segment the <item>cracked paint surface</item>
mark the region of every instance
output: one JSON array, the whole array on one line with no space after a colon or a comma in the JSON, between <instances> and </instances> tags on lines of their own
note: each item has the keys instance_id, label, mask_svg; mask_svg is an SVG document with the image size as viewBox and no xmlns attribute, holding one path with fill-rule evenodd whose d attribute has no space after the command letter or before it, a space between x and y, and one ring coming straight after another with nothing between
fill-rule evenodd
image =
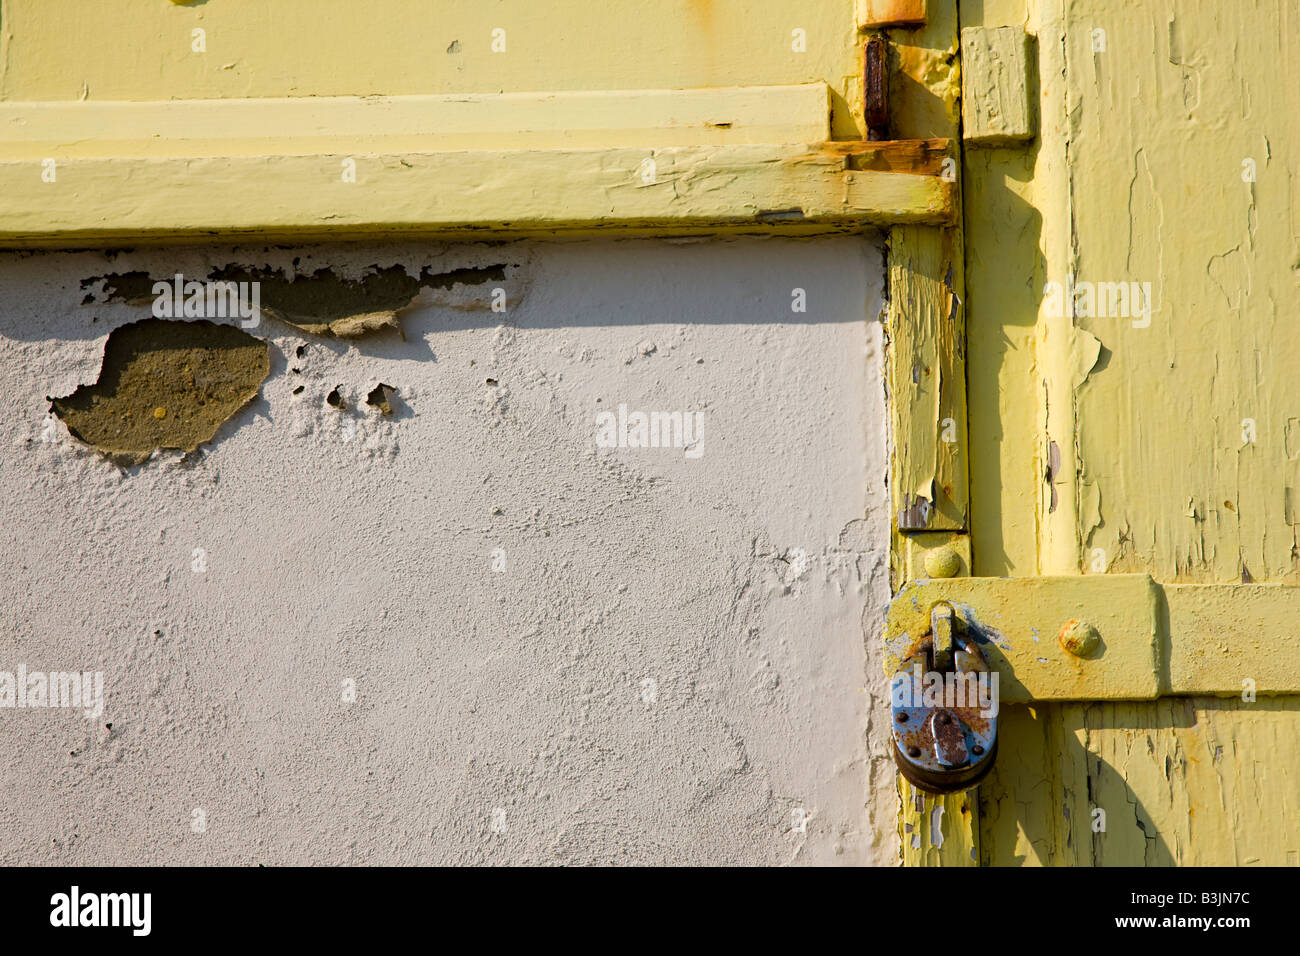
<instances>
[{"instance_id":1,"label":"cracked paint surface","mask_svg":"<svg viewBox=\"0 0 1300 956\"><path fill-rule=\"evenodd\" d=\"M1300 717L1300 700L1278 697L1264 706L1272 719L1262 719L1260 706L1233 699L1186 697L1142 703L1113 702L1007 706L1000 714L1000 758L1013 751L1016 760L1000 760L980 789L985 864L1077 866L1300 865L1300 849L1295 822L1300 812L1295 768L1273 762L1264 774L1259 767L1265 755L1287 749L1290 739L1289 723Z\"/></svg>"},{"instance_id":2,"label":"cracked paint surface","mask_svg":"<svg viewBox=\"0 0 1300 956\"><path fill-rule=\"evenodd\" d=\"M374 263L354 276L340 274L326 266L307 273L295 270L231 264L207 270L206 280L257 284L263 313L315 335L352 339L389 328L402 336L401 314L422 301L468 310L493 308L492 289L479 289L487 283L500 283L499 309L518 303L524 287L515 265L495 264L436 271L426 266L410 273L400 265L381 266ZM82 304L98 301L145 305L152 303L155 282L172 282L172 276L161 278L139 270L89 277L80 284L88 290ZM514 295L513 304L504 292L508 270Z\"/></svg>"},{"instance_id":3,"label":"cracked paint surface","mask_svg":"<svg viewBox=\"0 0 1300 956\"><path fill-rule=\"evenodd\" d=\"M1078 327L1104 343L1103 360L1078 393L1079 532L1085 557L1098 548L1113 571L1149 571L1160 580L1210 583L1297 580L1297 524L1288 506L1300 477L1287 445L1288 422L1300 407L1300 347L1294 334L1295 267L1300 258L1300 205L1297 201L1300 95L1293 84L1279 83L1275 64L1292 62L1300 52L1295 7L1272 1L1245 18L1210 2L1128 5L1107 0L1069 4L1066 47L1071 203L1079 279L1152 282L1153 297L1150 318L1100 314L1077 318ZM1093 51L1092 27L1108 24L1108 53Z\"/></svg>"},{"instance_id":4,"label":"cracked paint surface","mask_svg":"<svg viewBox=\"0 0 1300 956\"><path fill-rule=\"evenodd\" d=\"M1031 149L968 151L965 158L972 445L972 515L974 573L988 576L1145 571L1164 583L1294 582L1293 435L1297 356L1289 312L1300 245L1295 194L1299 93L1277 79L1276 65L1296 58L1294 10L1268 2L1247 17L1205 2L1124 4L1113 0L1044 4L990 0L962 26L1024 25L1037 39L1041 91L1039 139ZM1178 865L1296 864L1295 697L1244 700L1235 697L1184 696L1153 701L1009 705L1001 713L999 761L979 791L981 859L1000 865ZM1234 661L1286 636L1286 622L1224 589L1187 619L1186 597L1168 587L1173 682L1200 681L1234 691ZM1098 310L1057 317L1042 314L1046 282L1151 282L1150 316Z\"/></svg>"}]
</instances>

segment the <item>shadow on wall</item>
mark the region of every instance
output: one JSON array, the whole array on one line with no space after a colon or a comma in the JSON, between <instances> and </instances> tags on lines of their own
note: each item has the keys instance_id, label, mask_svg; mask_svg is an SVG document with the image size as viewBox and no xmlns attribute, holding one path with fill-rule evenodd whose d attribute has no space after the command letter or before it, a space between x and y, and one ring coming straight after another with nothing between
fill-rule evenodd
<instances>
[{"instance_id":1,"label":"shadow on wall","mask_svg":"<svg viewBox=\"0 0 1300 956\"><path fill-rule=\"evenodd\" d=\"M362 249L341 245L278 249L188 249L87 253L46 253L0 256L0 268L20 287L42 287L34 276L52 268L62 275L83 275L76 291L65 288L68 310L36 316L14 302L0 314L0 336L19 341L88 341L109 333L98 381L51 399L50 410L66 423L73 436L92 445L124 468L141 464L158 448L189 452L232 431L242 408L271 418L258 387L273 376L297 373L308 342L316 359L339 359L354 348L378 360L437 362L437 337L455 332L621 326L734 324L737 311L755 324L795 325L871 321L865 306L854 314L828 309L817 298L828 282L844 280L834 266L809 253L808 240L744 238L734 240L575 242L543 244L475 245L448 250L408 244ZM347 410L339 384L326 402L345 414L366 413L363 404L397 420L414 414L400 398L400 385L370 382L362 394L384 387L378 398ZM790 246L790 268L757 274L747 267L758 244L773 241ZM881 249L858 238L824 237L819 243L855 244L866 277ZM716 264L702 290L700 256ZM248 348L263 353L259 362L245 361ZM581 295L574 296L573 276L581 276ZM237 358L240 374L225 366Z\"/></svg>"},{"instance_id":2,"label":"shadow on wall","mask_svg":"<svg viewBox=\"0 0 1300 956\"><path fill-rule=\"evenodd\" d=\"M1031 180L1038 150L1037 140L1031 149L974 149L965 153L963 176L968 199L980 209L980 215L968 219L966 236L967 358L971 381L996 382L999 369L1015 367L1014 354L1031 346L1048 265L1040 249L1042 217L1038 210L1018 194L1013 184L1026 184ZM1017 572L1016 556L1008 554L1001 509L1025 507L1006 477L1016 472L1015 449L1024 443L1018 438L1008 439L1006 430L1020 427L1002 408L1003 396L997 388L972 388L969 393L969 442L981 452L970 459L970 500L988 504L971 509L971 532L974 545L974 573L983 576L1006 576ZM1037 476L1025 476L1027 482L1037 482Z\"/></svg>"},{"instance_id":3,"label":"shadow on wall","mask_svg":"<svg viewBox=\"0 0 1300 956\"><path fill-rule=\"evenodd\" d=\"M19 281L27 274L82 272L78 290L67 289L69 314L78 303L87 316L84 323L58 323L58 339L93 339L104 335L103 319L114 325L146 316L135 310L154 304L154 282L173 282L176 274L202 283L259 281L262 309L271 318L318 338L350 339L365 350L399 343L414 319L430 332L491 328L504 322L539 328L731 322L730 316L706 310L667 310L659 303L708 297L746 304L752 323L803 324L875 320L877 316L830 314L818 307L815 290L838 266L806 255L793 255L789 270L755 274L739 268L759 245L775 243L797 249L829 243L858 245L865 275L883 271L883 246L875 232L864 235L797 239L768 237L593 241L459 245L452 251L433 243L410 243L363 247L345 243L296 247L225 247L200 249L0 253L0 273ZM49 338L47 317L27 312L11 301L0 312L0 336L24 342ZM560 303L542 283L558 269L584 275L582 300ZM717 260L716 282L701 291L696 262L704 255ZM350 324L344 320L391 313L404 320L400 326L387 321ZM341 266L337 262L361 257L371 261L365 267ZM549 308L528 308L533 296ZM680 258L683 269L663 262ZM504 291L504 309L495 289Z\"/></svg>"},{"instance_id":4,"label":"shadow on wall","mask_svg":"<svg viewBox=\"0 0 1300 956\"><path fill-rule=\"evenodd\" d=\"M1171 697L1150 701L1067 702L1037 706L1004 707L998 762L979 790L983 862L988 865L1182 866L1229 860L1280 865L1294 861L1295 848L1282 833L1285 810L1256 800L1259 753L1266 749L1272 723L1259 717L1263 713L1300 711L1300 702L1292 698L1262 698L1246 703L1237 698ZM1221 826L1222 805L1233 807L1231 827ZM1212 803L1199 814L1197 801Z\"/></svg>"}]
</instances>

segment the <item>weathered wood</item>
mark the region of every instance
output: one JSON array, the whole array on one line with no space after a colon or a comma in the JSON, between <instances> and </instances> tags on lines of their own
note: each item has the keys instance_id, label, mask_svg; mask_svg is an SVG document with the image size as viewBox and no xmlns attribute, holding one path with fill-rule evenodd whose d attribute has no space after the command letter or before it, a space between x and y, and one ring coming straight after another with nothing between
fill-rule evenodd
<instances>
[{"instance_id":1,"label":"weathered wood","mask_svg":"<svg viewBox=\"0 0 1300 956\"><path fill-rule=\"evenodd\" d=\"M1250 702L1228 698L1183 697L1146 702L1109 702L1005 707L1000 716L999 760L980 788L982 827L978 842L987 865L1101 866L1300 865L1300 793L1289 765L1278 760L1293 739L1286 729L1300 719L1300 699L1290 696Z\"/></svg>"},{"instance_id":2,"label":"weathered wood","mask_svg":"<svg viewBox=\"0 0 1300 956\"><path fill-rule=\"evenodd\" d=\"M979 146L1003 146L1031 141L1034 135L1033 108L1029 94L1034 85L1031 73L1036 64L1031 39L1021 27L963 28L961 35L963 123L962 137L968 144Z\"/></svg>"},{"instance_id":3,"label":"weathered wood","mask_svg":"<svg viewBox=\"0 0 1300 956\"><path fill-rule=\"evenodd\" d=\"M970 574L970 539L954 544L952 539L967 530L967 433L964 357L964 250L961 220L949 229L894 228L889 235L889 300L886 316L888 340L887 381L891 399L893 526L892 567L910 581L923 571L924 551L941 541L958 553L961 574ZM859 24L870 27L865 15L922 26L887 30L891 50L890 124L893 137L958 139L960 126L957 4L949 0L879 2L870 0L859 5ZM978 808L977 791L937 798L921 796L899 775L901 817L904 865L965 866L977 864ZM951 182L960 207L960 154L940 160L940 175ZM935 847L931 830L936 804L944 810L940 824L943 843Z\"/></svg>"},{"instance_id":4,"label":"weathered wood","mask_svg":"<svg viewBox=\"0 0 1300 956\"><path fill-rule=\"evenodd\" d=\"M954 143L951 139L933 138L925 139L868 141L864 140L836 141L821 144L821 150L847 157L851 169L899 172L930 176L942 176L953 169L957 159L954 153Z\"/></svg>"},{"instance_id":5,"label":"weathered wood","mask_svg":"<svg viewBox=\"0 0 1300 956\"><path fill-rule=\"evenodd\" d=\"M1211 0L1180 1L1160 22L1165 54L1123 62L1125 37L1150 28L1151 13L1137 5L1105 5L1117 16L1101 30L1097 2L1065 4L1065 87L1071 203L1050 210L1068 218L1075 260L1062 259L1049 279L1075 282L1074 324L1105 350L1075 398L1080 491L1077 511L1066 516L1082 531L1081 563L1125 571L1147 570L1161 581L1222 584L1300 580L1300 483L1297 470L1300 442L1300 337L1295 334L1297 219L1293 157L1300 155L1300 97L1295 83L1278 83L1279 66L1300 59L1293 7L1266 5L1248 16L1229 17Z\"/></svg>"},{"instance_id":6,"label":"weathered wood","mask_svg":"<svg viewBox=\"0 0 1300 956\"><path fill-rule=\"evenodd\" d=\"M960 281L963 272L959 231L901 227L890 233L888 330L891 407L894 428L893 499L897 527L901 531L962 530L967 526L967 463L964 328Z\"/></svg>"},{"instance_id":7,"label":"weathered wood","mask_svg":"<svg viewBox=\"0 0 1300 956\"><path fill-rule=\"evenodd\" d=\"M938 796L921 792L900 776L899 781L900 807L900 836L904 866L930 866L971 867L979 865L978 834L973 824L976 808L976 791Z\"/></svg>"},{"instance_id":8,"label":"weathered wood","mask_svg":"<svg viewBox=\"0 0 1300 956\"><path fill-rule=\"evenodd\" d=\"M831 140L831 94L824 82L797 86L726 89L146 102L0 103L0 245L41 246L206 238L215 233L296 240L422 234L465 238L585 233L657 234L709 230L804 234L907 222L948 222L954 216L953 186L941 177L940 158L952 148L949 140L843 144Z\"/></svg>"},{"instance_id":9,"label":"weathered wood","mask_svg":"<svg viewBox=\"0 0 1300 956\"><path fill-rule=\"evenodd\" d=\"M831 90L823 81L796 85L689 89L598 90L387 96L319 96L121 101L0 102L0 159L103 157L199 158L228 155L269 156L436 152L454 150L527 150L822 142L830 138Z\"/></svg>"},{"instance_id":10,"label":"weathered wood","mask_svg":"<svg viewBox=\"0 0 1300 956\"><path fill-rule=\"evenodd\" d=\"M857 39L851 0L674 0L653 4L635 0L553 0L543 3L502 3L473 0L383 0L373 3L302 0L219 0L183 3L131 0L3 0L4 98L11 101L100 100L130 101L446 93L472 96L486 91L601 90L768 86L844 76ZM205 29L207 53L192 50L191 29ZM800 53L791 47L796 27L803 36Z\"/></svg>"},{"instance_id":11,"label":"weathered wood","mask_svg":"<svg viewBox=\"0 0 1300 956\"><path fill-rule=\"evenodd\" d=\"M947 222L954 212L953 188L939 177L846 168L845 157L810 144L518 151L462 151L361 156L330 155L224 156L201 158L76 158L58 164L58 183L42 184L40 162L0 161L0 246L84 245L131 240L239 237L296 239L436 235L443 238L506 237L560 234L674 234L730 230L786 234L807 234L905 222ZM340 181L341 163L354 159L357 182Z\"/></svg>"}]
</instances>

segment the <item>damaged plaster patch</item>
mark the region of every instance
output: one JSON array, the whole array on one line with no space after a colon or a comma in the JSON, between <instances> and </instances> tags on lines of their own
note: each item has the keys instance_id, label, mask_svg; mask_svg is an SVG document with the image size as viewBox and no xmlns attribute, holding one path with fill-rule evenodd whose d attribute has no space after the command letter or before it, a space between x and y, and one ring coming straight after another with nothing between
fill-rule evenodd
<instances>
[{"instance_id":1,"label":"damaged plaster patch","mask_svg":"<svg viewBox=\"0 0 1300 956\"><path fill-rule=\"evenodd\" d=\"M395 388L384 383L380 383L369 392L366 401L367 405L378 408L385 415L391 416L393 412L393 400L398 392Z\"/></svg>"},{"instance_id":2,"label":"damaged plaster patch","mask_svg":"<svg viewBox=\"0 0 1300 956\"><path fill-rule=\"evenodd\" d=\"M399 265L387 267L372 266L360 279L346 279L328 268L319 269L309 275L297 275L287 278L274 269L254 269L231 265L213 271L209 277L215 280L259 282L262 310L274 317L315 335L352 338L387 328L394 329L404 338L399 319L401 313L416 304L425 289L448 291L460 286L478 286L491 281L505 281L505 263L486 266L456 269L445 272L433 272L426 266L414 277Z\"/></svg>"},{"instance_id":3,"label":"damaged plaster patch","mask_svg":"<svg viewBox=\"0 0 1300 956\"><path fill-rule=\"evenodd\" d=\"M144 305L151 304L154 298L153 289L154 282L147 272L139 271L88 277L80 282L82 290L87 290L98 284L102 288L103 301L112 302L123 302L130 305ZM82 301L82 305L89 305L97 300L94 291L87 291Z\"/></svg>"},{"instance_id":4,"label":"damaged plaster patch","mask_svg":"<svg viewBox=\"0 0 1300 956\"><path fill-rule=\"evenodd\" d=\"M309 273L289 275L270 267L257 268L233 264L210 270L206 278L213 281L257 282L262 312L311 334L350 339L385 329L393 329L405 338L400 323L400 313L422 302L464 310L486 310L492 307L495 290L479 288L490 282L506 282L506 263L437 272L426 266L413 276L401 265L369 267L359 278L348 278L327 267ZM82 305L96 301L95 286L101 290L102 301L141 305L153 303L155 282L172 282L174 277L157 278L142 270L89 277L80 283L87 291ZM498 297L504 306L506 299L504 291Z\"/></svg>"},{"instance_id":5,"label":"damaged plaster patch","mask_svg":"<svg viewBox=\"0 0 1300 956\"><path fill-rule=\"evenodd\" d=\"M64 421L73 436L94 447L121 466L144 463L156 449L174 449L189 453L213 438L218 428L257 395L270 370L269 345L237 328L205 321L175 321L148 319L121 326L108 336L98 382L79 386L71 395L50 399L53 412Z\"/></svg>"}]
</instances>

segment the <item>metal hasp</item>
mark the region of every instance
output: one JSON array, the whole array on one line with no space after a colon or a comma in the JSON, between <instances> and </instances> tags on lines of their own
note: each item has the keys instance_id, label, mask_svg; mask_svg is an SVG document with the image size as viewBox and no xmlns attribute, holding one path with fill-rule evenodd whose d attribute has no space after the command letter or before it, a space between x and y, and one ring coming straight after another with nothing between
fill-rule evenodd
<instances>
[{"instance_id":1,"label":"metal hasp","mask_svg":"<svg viewBox=\"0 0 1300 956\"><path fill-rule=\"evenodd\" d=\"M864 117L867 128L867 139L875 141L890 139L890 128L888 101L888 41L882 36L875 36L868 40L864 48Z\"/></svg>"},{"instance_id":2,"label":"metal hasp","mask_svg":"<svg viewBox=\"0 0 1300 956\"><path fill-rule=\"evenodd\" d=\"M1169 695L1287 694L1300 684L1300 655L1279 652L1278 635L1293 633L1300 616L1300 587L1286 584L1195 584L1157 583L1145 574L1096 574L1015 578L960 577L921 579L905 583L889 607L884 634L884 673L892 680L935 626L932 611L938 603L953 608L958 628L976 642L990 671L999 677L998 692L1002 705L1041 701L1151 700Z\"/></svg>"},{"instance_id":3,"label":"metal hasp","mask_svg":"<svg viewBox=\"0 0 1300 956\"><path fill-rule=\"evenodd\" d=\"M974 636L962 625L949 603L937 602L930 610L930 629L910 648L891 680L891 723L894 759L903 776L920 790L936 794L954 793L976 786L992 767L997 751L997 682Z\"/></svg>"}]
</instances>

